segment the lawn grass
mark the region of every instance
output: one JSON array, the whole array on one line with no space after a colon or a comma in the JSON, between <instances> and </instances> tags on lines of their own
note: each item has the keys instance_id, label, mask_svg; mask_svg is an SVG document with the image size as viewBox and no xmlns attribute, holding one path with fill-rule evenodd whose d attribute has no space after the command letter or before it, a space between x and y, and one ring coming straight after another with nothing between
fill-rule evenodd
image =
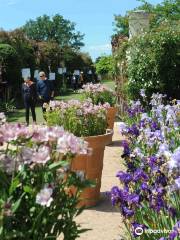
<instances>
[{"instance_id":1,"label":"lawn grass","mask_svg":"<svg viewBox=\"0 0 180 240\"><path fill-rule=\"evenodd\" d=\"M8 122L14 122L25 123L25 109L18 109L14 112L9 114L7 118ZM67 101L72 99L81 100L82 100L82 94L77 91L75 93L73 90L69 89L64 95L58 96L54 99L59 100ZM38 123L43 123L44 121L41 107L37 106L36 109L37 124ZM115 85L113 81L111 80L103 80L102 83L108 87L114 90ZM30 123L32 123L31 113L30 116Z\"/></svg>"}]
</instances>

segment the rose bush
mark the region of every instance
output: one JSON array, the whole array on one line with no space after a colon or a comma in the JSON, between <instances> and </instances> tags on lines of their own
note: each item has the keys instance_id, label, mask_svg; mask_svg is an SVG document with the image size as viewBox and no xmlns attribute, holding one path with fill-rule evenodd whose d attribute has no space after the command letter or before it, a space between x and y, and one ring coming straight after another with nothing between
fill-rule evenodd
<instances>
[{"instance_id":1,"label":"rose bush","mask_svg":"<svg viewBox=\"0 0 180 240\"><path fill-rule=\"evenodd\" d=\"M82 209L76 208L81 190L88 185L88 181L83 179L81 175L77 172L70 172L71 159L77 154L82 153L87 153L87 143L71 134L67 132L61 127L54 127L40 126L26 127L20 124L10 124L5 122L5 116L0 112L0 205L0 239L6 240L10 240L14 239L18 240L31 239L37 240L50 239L56 239L59 235L63 235L64 239L76 239L82 230L79 227L74 220L74 217L78 215ZM76 194L71 194L70 189L71 186L75 186L77 190Z\"/></svg>"},{"instance_id":2,"label":"rose bush","mask_svg":"<svg viewBox=\"0 0 180 240\"><path fill-rule=\"evenodd\" d=\"M47 110L46 112L47 124L51 126L57 125L65 127L64 128L64 129L69 131L75 135L76 136L84 137L87 136L92 136L104 134L106 133L107 125L106 109L109 108L109 104L107 103L103 105L99 104L100 105L94 105L91 101L87 101L81 102L77 100L71 100L67 102L59 101L51 101L48 106L47 104L46 106Z\"/></svg>"},{"instance_id":3,"label":"rose bush","mask_svg":"<svg viewBox=\"0 0 180 240\"><path fill-rule=\"evenodd\" d=\"M115 105L116 101L116 96L114 91L102 84L97 84L89 83L85 85L83 85L81 92L84 93L84 98L89 98L91 99L93 104L97 105L100 104L109 103L112 108Z\"/></svg>"},{"instance_id":4,"label":"rose bush","mask_svg":"<svg viewBox=\"0 0 180 240\"><path fill-rule=\"evenodd\" d=\"M118 177L122 185L122 189L115 185L111 190L111 196L112 204L118 206L124 218L124 222L129 233L129 239L139 238L145 240L155 240L159 239L164 240L170 240L179 239L180 235L180 226L179 222L180 218L180 146L180 122L178 117L180 112L180 101L176 100L168 104L163 104L164 95L160 94L153 94L150 104L152 108L147 114L139 101L131 102L131 106L128 111L129 117L127 122L120 123L120 130L122 134L126 136L126 140L122 141L122 145L124 149L123 156L127 170L125 171L119 171L116 176ZM141 228L145 231L142 236L138 235L136 228ZM146 231L149 229L159 230L163 231L155 234ZM145 92L141 91L141 95L146 99ZM170 232L163 232L164 229Z\"/></svg>"}]
</instances>

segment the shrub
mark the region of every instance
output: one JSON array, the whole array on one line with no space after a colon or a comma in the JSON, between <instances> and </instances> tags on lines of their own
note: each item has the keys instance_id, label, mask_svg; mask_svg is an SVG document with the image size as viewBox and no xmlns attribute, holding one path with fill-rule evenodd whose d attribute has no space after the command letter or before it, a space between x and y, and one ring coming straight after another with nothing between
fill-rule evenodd
<instances>
[{"instance_id":1,"label":"shrub","mask_svg":"<svg viewBox=\"0 0 180 240\"><path fill-rule=\"evenodd\" d=\"M108 104L102 105L94 105L89 101L81 102L77 100L71 100L67 102L59 101L51 101L49 105L46 105L47 109L46 117L47 119L47 124L51 126L56 125L63 126L65 130L67 130L74 134L74 135L82 137L88 136L92 136L104 134L106 133L107 125L106 110L109 106Z\"/></svg>"},{"instance_id":2,"label":"shrub","mask_svg":"<svg viewBox=\"0 0 180 240\"><path fill-rule=\"evenodd\" d=\"M160 92L165 93L170 97L180 98L180 86L179 82L180 70L180 37L179 32L170 28L162 28L145 34L139 37L135 38L130 41L128 50L127 55L128 60L127 69L128 80L126 90L131 99L135 99L139 97L139 92L141 88L145 89L149 98L153 92Z\"/></svg>"},{"instance_id":3,"label":"shrub","mask_svg":"<svg viewBox=\"0 0 180 240\"><path fill-rule=\"evenodd\" d=\"M12 99L8 101L1 101L0 104L0 112L10 113L14 112L15 108L16 109L15 105L15 101L16 100Z\"/></svg>"},{"instance_id":4,"label":"shrub","mask_svg":"<svg viewBox=\"0 0 180 240\"><path fill-rule=\"evenodd\" d=\"M83 210L76 207L81 189L86 186L87 181L83 180L78 173L69 171L72 159L77 153L87 153L87 144L71 134L66 132L60 127L55 127L37 126L29 128L19 124L11 124L5 123L5 119L2 113L0 113L0 179L0 239L7 240L42 239L56 239L60 234L64 236L64 239L76 239L81 231L73 218ZM78 189L75 195L71 194L70 190L72 185Z\"/></svg>"}]
</instances>

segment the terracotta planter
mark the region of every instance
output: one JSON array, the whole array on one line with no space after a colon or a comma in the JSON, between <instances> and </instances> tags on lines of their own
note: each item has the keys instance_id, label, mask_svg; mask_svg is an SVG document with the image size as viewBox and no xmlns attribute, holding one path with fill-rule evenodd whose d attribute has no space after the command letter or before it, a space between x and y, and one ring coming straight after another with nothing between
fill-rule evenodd
<instances>
[{"instance_id":1,"label":"terracotta planter","mask_svg":"<svg viewBox=\"0 0 180 240\"><path fill-rule=\"evenodd\" d=\"M89 143L89 147L93 149L91 155L79 155L74 158L72 162L71 170L76 171L84 171L85 175L87 179L96 181L96 186L92 188L87 188L82 192L81 196L81 200L79 206L84 206L88 207L96 205L100 198L101 176L102 176L103 164L104 153L105 147L109 142L112 137L113 133L111 129L107 134L95 136L87 137L83 138ZM76 189L72 189L73 192Z\"/></svg>"},{"instance_id":2,"label":"terracotta planter","mask_svg":"<svg viewBox=\"0 0 180 240\"><path fill-rule=\"evenodd\" d=\"M114 124L117 111L117 107L112 107L108 108L107 114L108 128L109 129L113 129L114 128Z\"/></svg>"}]
</instances>

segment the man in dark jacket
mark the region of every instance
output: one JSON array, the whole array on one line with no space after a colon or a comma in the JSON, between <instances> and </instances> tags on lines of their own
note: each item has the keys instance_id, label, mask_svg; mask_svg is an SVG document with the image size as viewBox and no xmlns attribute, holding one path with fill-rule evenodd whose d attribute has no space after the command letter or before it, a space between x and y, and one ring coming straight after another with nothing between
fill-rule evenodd
<instances>
[{"instance_id":1,"label":"man in dark jacket","mask_svg":"<svg viewBox=\"0 0 180 240\"><path fill-rule=\"evenodd\" d=\"M39 72L40 81L39 79L37 82L37 92L38 96L41 101L41 103L43 114L44 112L45 114L46 108L43 107L44 103L50 103L48 102L54 98L54 87L51 81L49 81L46 77L46 76L44 72Z\"/></svg>"}]
</instances>

